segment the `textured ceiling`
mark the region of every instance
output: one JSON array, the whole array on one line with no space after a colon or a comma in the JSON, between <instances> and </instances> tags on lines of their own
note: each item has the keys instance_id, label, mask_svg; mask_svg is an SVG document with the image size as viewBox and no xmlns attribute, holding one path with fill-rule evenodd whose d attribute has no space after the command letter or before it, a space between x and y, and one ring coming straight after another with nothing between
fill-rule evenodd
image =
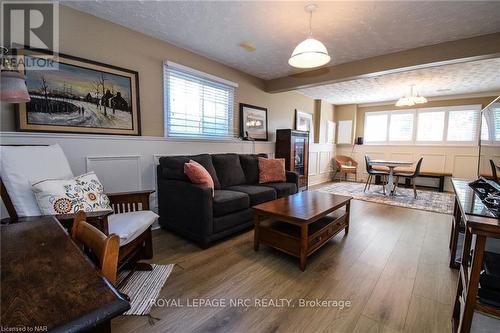
<instances>
[{"instance_id":1,"label":"textured ceiling","mask_svg":"<svg viewBox=\"0 0 500 333\"><path fill-rule=\"evenodd\" d=\"M415 84L418 91L425 97L444 96L485 92L500 91L500 58L489 59L442 66L384 75L376 77L359 79L324 85L298 90L305 95L317 99L323 99L335 104L356 104L389 101L394 101L408 92L410 84Z\"/></svg>"},{"instance_id":2,"label":"textured ceiling","mask_svg":"<svg viewBox=\"0 0 500 333\"><path fill-rule=\"evenodd\" d=\"M296 45L308 36L308 18L303 8L307 2L268 2L258 1L248 2L234 1L230 2L210 1L60 1L65 5L91 14L172 43L264 79L270 79L292 74L293 70L286 62ZM410 2L397 1L393 2L328 2L318 1L319 8L313 17L313 32L315 37L325 43L333 59L330 65L337 64L432 44L500 31L500 2L465 2L461 1L427 2L418 1ZM248 42L257 49L253 52L248 52L237 46L243 42Z\"/></svg>"}]
</instances>

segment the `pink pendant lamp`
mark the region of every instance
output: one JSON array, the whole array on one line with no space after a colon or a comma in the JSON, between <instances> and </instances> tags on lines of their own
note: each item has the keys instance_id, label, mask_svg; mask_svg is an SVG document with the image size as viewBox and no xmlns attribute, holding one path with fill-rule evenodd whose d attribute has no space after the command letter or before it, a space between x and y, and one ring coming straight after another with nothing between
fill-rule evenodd
<instances>
[{"instance_id":1,"label":"pink pendant lamp","mask_svg":"<svg viewBox=\"0 0 500 333\"><path fill-rule=\"evenodd\" d=\"M27 88L24 77L24 75L16 71L6 70L0 71L0 101L7 103L25 103L30 101L30 97L28 93Z\"/></svg>"}]
</instances>

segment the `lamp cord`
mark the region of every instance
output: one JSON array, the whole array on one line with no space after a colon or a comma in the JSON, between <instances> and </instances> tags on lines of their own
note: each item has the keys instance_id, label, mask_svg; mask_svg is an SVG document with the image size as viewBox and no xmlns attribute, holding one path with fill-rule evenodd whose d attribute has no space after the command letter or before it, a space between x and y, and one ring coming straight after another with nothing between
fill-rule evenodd
<instances>
[{"instance_id":1,"label":"lamp cord","mask_svg":"<svg viewBox=\"0 0 500 333\"><path fill-rule=\"evenodd\" d=\"M309 22L309 37L312 37L312 12L313 14L312 10L308 13L310 13Z\"/></svg>"}]
</instances>

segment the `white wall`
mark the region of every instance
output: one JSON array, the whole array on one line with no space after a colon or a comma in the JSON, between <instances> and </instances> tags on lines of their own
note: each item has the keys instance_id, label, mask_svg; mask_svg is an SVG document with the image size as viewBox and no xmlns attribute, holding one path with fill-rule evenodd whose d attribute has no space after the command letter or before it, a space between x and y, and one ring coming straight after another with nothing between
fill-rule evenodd
<instances>
[{"instance_id":1,"label":"white wall","mask_svg":"<svg viewBox=\"0 0 500 333\"><path fill-rule=\"evenodd\" d=\"M266 153L274 157L275 142L255 142L255 148L253 142L237 141L175 141L160 137L147 137L65 134L7 132L0 132L0 144L50 144L59 143L64 150L74 174L78 175L90 171L95 171L105 188L107 192L114 192L144 189L156 189L156 165L159 157L167 155L184 155L204 153L223 153L227 152L242 153ZM310 148L310 183L314 184L328 180L329 162L334 153L334 144L312 144ZM153 209L157 209L156 194L153 194L151 202ZM2 203L2 218L7 216ZM44 165L42 160L39 165Z\"/></svg>"}]
</instances>

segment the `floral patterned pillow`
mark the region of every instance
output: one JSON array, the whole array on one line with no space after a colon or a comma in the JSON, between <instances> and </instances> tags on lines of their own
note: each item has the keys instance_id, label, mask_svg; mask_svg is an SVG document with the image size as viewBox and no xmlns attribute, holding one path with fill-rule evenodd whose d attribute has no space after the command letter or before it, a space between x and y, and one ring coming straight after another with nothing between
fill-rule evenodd
<instances>
[{"instance_id":1,"label":"floral patterned pillow","mask_svg":"<svg viewBox=\"0 0 500 333\"><path fill-rule=\"evenodd\" d=\"M46 215L67 214L75 213L81 210L88 212L94 212L107 210L111 209L109 199L104 193L103 187L94 172L90 172L71 179L57 180L48 179L32 184L32 189L42 214Z\"/></svg>"}]
</instances>

